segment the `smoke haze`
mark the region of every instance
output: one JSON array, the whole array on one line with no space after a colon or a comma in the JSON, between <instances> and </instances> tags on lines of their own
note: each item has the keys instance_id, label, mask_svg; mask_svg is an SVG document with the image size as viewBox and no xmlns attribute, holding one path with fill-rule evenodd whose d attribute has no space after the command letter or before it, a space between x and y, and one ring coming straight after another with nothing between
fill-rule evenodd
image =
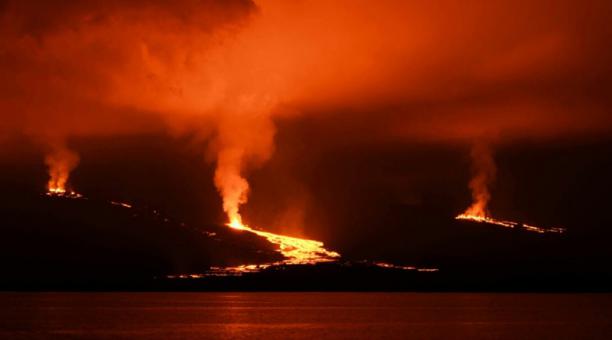
<instances>
[{"instance_id":1,"label":"smoke haze","mask_svg":"<svg viewBox=\"0 0 612 340\"><path fill-rule=\"evenodd\" d=\"M471 144L475 140L495 139L501 145L520 139L547 140L609 134L612 116L609 112L612 80L609 15L612 7L608 1L466 1L289 1L164 1L1 1L0 33L0 109L2 135L24 135L40 141L52 135L66 141L78 137L167 134L207 141L200 152L216 166L214 182L223 199L223 210L232 218L238 218L239 206L247 202L249 191L248 175L274 157L278 122L307 119L321 123L316 133L322 149L346 145L366 149L387 143ZM46 158L51 169L57 168L57 155L68 155L67 172L77 164L72 150L53 147ZM490 158L485 157L483 175L471 182L472 189L485 187L491 181ZM487 202L488 194L475 189L477 201Z\"/></svg>"}]
</instances>

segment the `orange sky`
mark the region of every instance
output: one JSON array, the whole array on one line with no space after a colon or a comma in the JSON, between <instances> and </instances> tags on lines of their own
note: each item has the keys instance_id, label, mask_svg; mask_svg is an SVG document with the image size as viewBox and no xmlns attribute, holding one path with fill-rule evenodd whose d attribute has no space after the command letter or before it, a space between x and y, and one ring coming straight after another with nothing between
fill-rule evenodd
<instances>
[{"instance_id":1,"label":"orange sky","mask_svg":"<svg viewBox=\"0 0 612 340\"><path fill-rule=\"evenodd\" d=\"M610 69L609 26L604 23L611 7L604 2L530 1L455 2L451 1L300 1L220 2L208 1L148 2L94 1L87 4L64 2L60 7L43 2L6 1L3 6L2 33L2 116L4 132L22 131L31 135L60 132L69 135L139 132L160 127L156 122L160 118L174 128L194 128L194 120L206 134L209 124L261 115L338 114L341 110L369 112L373 126L398 138L470 138L484 134L518 135L561 134L607 128Z\"/></svg>"},{"instance_id":2,"label":"orange sky","mask_svg":"<svg viewBox=\"0 0 612 340\"><path fill-rule=\"evenodd\" d=\"M329 143L350 143L355 146L386 141L472 144L475 140L502 143L516 139L567 138L609 133L612 122L610 111L612 80L610 37L612 29L607 22L612 8L609 1L372 1L361 0L313 1L262 0L258 1L108 1L85 2L0 1L0 133L5 136L26 135L42 145L79 136L107 136L163 133L196 135L209 142L202 154L234 175L215 177L220 193L239 186L240 177L274 157L276 121L311 116L324 122L324 130L339 132Z\"/></svg>"}]
</instances>

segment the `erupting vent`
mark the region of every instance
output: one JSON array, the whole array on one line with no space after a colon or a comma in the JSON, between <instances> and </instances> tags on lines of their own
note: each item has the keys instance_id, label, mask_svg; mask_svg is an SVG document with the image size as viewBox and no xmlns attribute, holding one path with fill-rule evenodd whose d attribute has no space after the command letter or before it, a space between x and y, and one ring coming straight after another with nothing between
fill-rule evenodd
<instances>
[{"instance_id":1,"label":"erupting vent","mask_svg":"<svg viewBox=\"0 0 612 340\"><path fill-rule=\"evenodd\" d=\"M250 232L266 239L270 242L279 246L279 250L286 259L278 263L271 264L271 265L282 264L313 264L325 262L330 262L336 260L340 257L339 253L325 249L323 243L319 241L280 235L255 229L243 224L238 220L234 220L226 225L231 228Z\"/></svg>"},{"instance_id":2,"label":"erupting vent","mask_svg":"<svg viewBox=\"0 0 612 340\"><path fill-rule=\"evenodd\" d=\"M502 220L498 220L490 217L484 216L472 215L464 213L459 215L454 218L460 220L466 220L476 222L496 225L508 228L519 228L527 231L539 233L543 234L546 233L556 233L560 234L565 232L565 228L555 227L545 228L512 221Z\"/></svg>"},{"instance_id":3,"label":"erupting vent","mask_svg":"<svg viewBox=\"0 0 612 340\"><path fill-rule=\"evenodd\" d=\"M80 194L74 191L68 191L64 189L58 188L50 188L46 193L47 196L65 197L68 198L83 198L83 195Z\"/></svg>"}]
</instances>

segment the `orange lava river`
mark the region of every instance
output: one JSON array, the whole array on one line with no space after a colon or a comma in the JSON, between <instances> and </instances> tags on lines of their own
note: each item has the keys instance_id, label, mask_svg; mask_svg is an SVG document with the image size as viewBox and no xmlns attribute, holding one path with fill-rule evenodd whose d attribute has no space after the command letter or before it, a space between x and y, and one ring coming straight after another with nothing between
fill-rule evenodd
<instances>
[{"instance_id":1,"label":"orange lava river","mask_svg":"<svg viewBox=\"0 0 612 340\"><path fill-rule=\"evenodd\" d=\"M285 260L274 264L288 264L292 265L299 264L314 264L324 262L330 262L336 260L340 257L339 253L325 249L323 243L319 241L281 235L254 229L235 220L226 226L238 230L246 231L257 235L266 239L271 243L277 245L281 254L285 257Z\"/></svg>"},{"instance_id":2,"label":"orange lava river","mask_svg":"<svg viewBox=\"0 0 612 340\"><path fill-rule=\"evenodd\" d=\"M565 232L564 228L555 227L549 228L544 228L517 222L504 220L499 220L486 216L473 215L464 213L459 215L454 218L460 220L465 220L474 222L491 224L513 229L516 228L520 228L529 231L543 234L546 233L557 233L559 234Z\"/></svg>"}]
</instances>

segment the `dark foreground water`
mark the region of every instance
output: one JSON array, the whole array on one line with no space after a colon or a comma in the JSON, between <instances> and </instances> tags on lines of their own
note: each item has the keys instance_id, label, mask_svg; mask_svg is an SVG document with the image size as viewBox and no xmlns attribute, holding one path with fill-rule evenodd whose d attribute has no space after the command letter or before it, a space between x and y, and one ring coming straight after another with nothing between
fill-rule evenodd
<instances>
[{"instance_id":1,"label":"dark foreground water","mask_svg":"<svg viewBox=\"0 0 612 340\"><path fill-rule=\"evenodd\" d=\"M32 293L22 294L2 293L0 297L0 339L98 338L149 339L194 339L211 338L248 339L353 339L368 338L391 339L612 339L612 295L568 294L526 294L398 293Z\"/></svg>"}]
</instances>

